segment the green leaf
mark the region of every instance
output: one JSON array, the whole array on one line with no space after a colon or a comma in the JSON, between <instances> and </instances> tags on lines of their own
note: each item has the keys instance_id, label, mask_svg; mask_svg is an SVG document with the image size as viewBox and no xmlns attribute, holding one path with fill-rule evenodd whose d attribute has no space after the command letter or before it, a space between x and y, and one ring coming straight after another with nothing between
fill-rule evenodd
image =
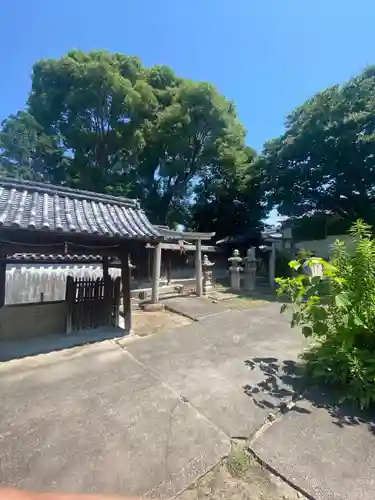
<instances>
[{"instance_id":1,"label":"green leaf","mask_svg":"<svg viewBox=\"0 0 375 500\"><path fill-rule=\"evenodd\" d=\"M328 327L326 323L322 322L316 322L314 326L314 331L317 335L322 336L327 334L328 332Z\"/></svg>"},{"instance_id":2,"label":"green leaf","mask_svg":"<svg viewBox=\"0 0 375 500\"><path fill-rule=\"evenodd\" d=\"M310 337L312 335L313 331L311 327L306 325L302 327L302 332L305 337Z\"/></svg>"},{"instance_id":3,"label":"green leaf","mask_svg":"<svg viewBox=\"0 0 375 500\"><path fill-rule=\"evenodd\" d=\"M319 276L313 276L310 279L311 286L312 285L316 286L317 285L321 282L322 278Z\"/></svg>"},{"instance_id":4,"label":"green leaf","mask_svg":"<svg viewBox=\"0 0 375 500\"><path fill-rule=\"evenodd\" d=\"M298 310L297 312L294 312L292 317L292 321L294 326L299 324L301 320L301 314Z\"/></svg>"},{"instance_id":5,"label":"green leaf","mask_svg":"<svg viewBox=\"0 0 375 500\"><path fill-rule=\"evenodd\" d=\"M320 305L312 305L310 308L311 313L315 321L323 321L327 319L328 313L327 309L324 306Z\"/></svg>"},{"instance_id":6,"label":"green leaf","mask_svg":"<svg viewBox=\"0 0 375 500\"><path fill-rule=\"evenodd\" d=\"M337 295L336 295L335 299L335 303L338 308L343 308L345 309L351 305L351 302L348 296L349 295L344 292Z\"/></svg>"},{"instance_id":7,"label":"green leaf","mask_svg":"<svg viewBox=\"0 0 375 500\"><path fill-rule=\"evenodd\" d=\"M293 260L288 263L288 264L290 268L296 270L300 269L301 265L297 260Z\"/></svg>"},{"instance_id":8,"label":"green leaf","mask_svg":"<svg viewBox=\"0 0 375 500\"><path fill-rule=\"evenodd\" d=\"M341 316L341 320L345 327L347 328L349 323L349 314L342 314Z\"/></svg>"},{"instance_id":9,"label":"green leaf","mask_svg":"<svg viewBox=\"0 0 375 500\"><path fill-rule=\"evenodd\" d=\"M356 313L352 313L352 315L353 323L357 326L365 327L365 325L363 321L361 319Z\"/></svg>"}]
</instances>

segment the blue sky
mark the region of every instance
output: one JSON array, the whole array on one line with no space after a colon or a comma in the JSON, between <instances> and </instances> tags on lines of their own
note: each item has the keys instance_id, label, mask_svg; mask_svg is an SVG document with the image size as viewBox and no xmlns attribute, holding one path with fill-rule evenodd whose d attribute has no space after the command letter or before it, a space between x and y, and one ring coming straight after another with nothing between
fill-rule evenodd
<instances>
[{"instance_id":1,"label":"blue sky","mask_svg":"<svg viewBox=\"0 0 375 500\"><path fill-rule=\"evenodd\" d=\"M171 66L178 75L214 83L226 97L235 101L239 116L248 131L248 144L259 150L264 141L282 132L285 115L315 92L331 84L343 81L375 61L375 37L373 25L375 17L375 0L137 0L66 0L62 1L34 0L2 0L0 8L0 57L2 72L0 83L0 120L23 107L30 87L30 73L32 64L40 58L59 57L71 48L92 49L106 49L139 56L145 65L164 64Z\"/></svg>"},{"instance_id":2,"label":"blue sky","mask_svg":"<svg viewBox=\"0 0 375 500\"><path fill-rule=\"evenodd\" d=\"M137 0L1 0L0 13L0 57L2 72L0 83L0 120L23 107L30 87L31 66L37 59L61 56L70 49L105 49L139 56L144 65L164 64L172 67L177 74L193 79L212 82L228 98L236 103L239 117L246 127L248 144L260 150L264 141L282 133L285 115L317 91L331 84L341 82L360 71L368 64L375 64L375 37L373 25L375 17L375 0Z\"/></svg>"}]
</instances>

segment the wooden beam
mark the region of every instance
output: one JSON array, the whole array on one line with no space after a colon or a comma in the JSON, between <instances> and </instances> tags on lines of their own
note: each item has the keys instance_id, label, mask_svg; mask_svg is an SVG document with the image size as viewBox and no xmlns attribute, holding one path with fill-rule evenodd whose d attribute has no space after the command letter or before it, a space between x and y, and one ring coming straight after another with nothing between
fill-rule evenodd
<instances>
[{"instance_id":1,"label":"wooden beam","mask_svg":"<svg viewBox=\"0 0 375 500\"><path fill-rule=\"evenodd\" d=\"M161 261L161 252L162 250L160 242L154 249L153 262L153 269L152 290L151 303L155 304L158 302L159 296L160 275Z\"/></svg>"},{"instance_id":2,"label":"wooden beam","mask_svg":"<svg viewBox=\"0 0 375 500\"><path fill-rule=\"evenodd\" d=\"M196 240L196 251L195 260L196 280L196 293L198 297L202 297L202 257L201 240L197 239L199 240Z\"/></svg>"},{"instance_id":3,"label":"wooden beam","mask_svg":"<svg viewBox=\"0 0 375 500\"><path fill-rule=\"evenodd\" d=\"M192 231L182 232L173 230L166 228L162 226L156 226L161 235L165 238L176 239L183 239L192 241L201 240L209 240L215 236L215 232L211 232L207 233L203 232L190 232Z\"/></svg>"},{"instance_id":4,"label":"wooden beam","mask_svg":"<svg viewBox=\"0 0 375 500\"><path fill-rule=\"evenodd\" d=\"M0 308L4 307L5 302L6 286L6 254L1 254L0 252Z\"/></svg>"},{"instance_id":5,"label":"wooden beam","mask_svg":"<svg viewBox=\"0 0 375 500\"><path fill-rule=\"evenodd\" d=\"M162 249L169 250L174 250L179 251L182 249L185 251L195 251L196 249L196 245L192 244L188 244L180 245L176 243L159 243ZM224 251L220 248L216 246L208 245L201 245L201 250L208 253L212 252L213 253L220 253ZM147 243L146 248L155 248L155 245L148 244Z\"/></svg>"},{"instance_id":6,"label":"wooden beam","mask_svg":"<svg viewBox=\"0 0 375 500\"><path fill-rule=\"evenodd\" d=\"M122 290L123 306L124 322L125 332L130 333L131 331L132 324L131 307L130 282L131 277L130 274L129 258L129 254L127 251L123 251L121 258L121 272Z\"/></svg>"}]
</instances>

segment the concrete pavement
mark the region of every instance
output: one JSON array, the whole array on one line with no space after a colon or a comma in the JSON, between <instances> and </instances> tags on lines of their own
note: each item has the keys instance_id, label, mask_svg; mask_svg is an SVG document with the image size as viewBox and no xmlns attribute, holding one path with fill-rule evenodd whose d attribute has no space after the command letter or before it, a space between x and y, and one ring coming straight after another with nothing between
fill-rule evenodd
<instances>
[{"instance_id":1,"label":"concrete pavement","mask_svg":"<svg viewBox=\"0 0 375 500\"><path fill-rule=\"evenodd\" d=\"M9 362L0 365L0 484L34 490L50 491L93 492L170 497L188 485L229 451L229 441L226 435L185 402L173 391L113 342L106 341L97 344Z\"/></svg>"},{"instance_id":2,"label":"concrete pavement","mask_svg":"<svg viewBox=\"0 0 375 500\"><path fill-rule=\"evenodd\" d=\"M270 304L245 311L231 311L207 317L202 321L191 324L179 330L161 333L145 341L129 343L125 340L120 342L131 354L190 402L204 415L232 437L247 437L259 428L270 411L279 405L281 399L290 397L292 389L287 380L279 380L279 390L271 394L248 396L251 388L264 381L264 373L259 366L252 367L249 362L254 356L257 360L266 359L280 359L287 362L294 362L306 344L301 334L295 330L291 330L287 321L279 315L280 304Z\"/></svg>"},{"instance_id":3,"label":"concrete pavement","mask_svg":"<svg viewBox=\"0 0 375 500\"><path fill-rule=\"evenodd\" d=\"M375 493L375 454L374 417L349 410L345 416L339 413L335 415L330 404L321 404L305 399L298 402L296 407L276 421L252 444L252 449L258 457L295 485L316 500L373 500Z\"/></svg>"},{"instance_id":4,"label":"concrete pavement","mask_svg":"<svg viewBox=\"0 0 375 500\"><path fill-rule=\"evenodd\" d=\"M375 418L333 405L331 399L310 391L293 409L280 416L270 425L262 426L270 412L276 412L283 400L288 402L300 387L294 364L306 343L298 330L291 330L286 318L279 315L279 304L269 304L248 310L225 312L206 316L198 322L175 330L136 340L107 341L0 364L0 484L39 490L115 493L168 498L189 485L228 453L231 437L251 438L252 451L264 462L316 500L369 500L374 497L375 439Z\"/></svg>"},{"instance_id":5,"label":"concrete pavement","mask_svg":"<svg viewBox=\"0 0 375 500\"><path fill-rule=\"evenodd\" d=\"M190 297L177 297L166 299L162 301L166 308L173 312L187 317L195 321L198 321L208 316L220 313L226 310L225 303L218 303L209 298L204 297L200 298L192 296Z\"/></svg>"}]
</instances>

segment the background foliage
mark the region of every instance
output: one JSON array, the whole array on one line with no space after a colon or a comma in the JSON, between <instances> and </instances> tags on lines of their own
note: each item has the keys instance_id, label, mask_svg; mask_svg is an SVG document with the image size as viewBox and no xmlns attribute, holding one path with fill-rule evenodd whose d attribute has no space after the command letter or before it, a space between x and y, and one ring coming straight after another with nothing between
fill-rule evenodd
<instances>
[{"instance_id":1,"label":"background foliage","mask_svg":"<svg viewBox=\"0 0 375 500\"><path fill-rule=\"evenodd\" d=\"M337 215L350 224L360 217L373 225L375 218L375 67L369 67L358 76L341 85L335 85L319 92L292 112L286 119L284 134L265 144L260 162L264 171L269 206L277 206L280 213L293 217L304 217L318 214L328 216ZM299 225L307 227L307 233L317 231L315 217L305 218Z\"/></svg>"}]
</instances>

